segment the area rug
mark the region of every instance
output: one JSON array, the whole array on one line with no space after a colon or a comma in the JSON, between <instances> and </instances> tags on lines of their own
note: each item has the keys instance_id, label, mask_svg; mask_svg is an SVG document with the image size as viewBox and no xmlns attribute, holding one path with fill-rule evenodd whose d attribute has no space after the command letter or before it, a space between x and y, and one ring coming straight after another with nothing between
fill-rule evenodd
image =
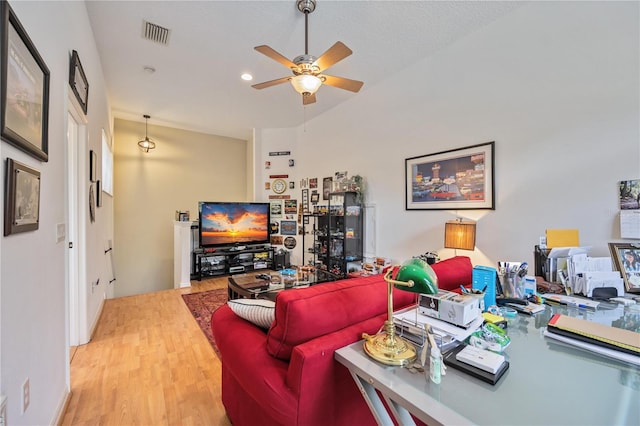
<instances>
[{"instance_id":1,"label":"area rug","mask_svg":"<svg viewBox=\"0 0 640 426\"><path fill-rule=\"evenodd\" d=\"M214 340L211 328L211 316L216 309L227 302L227 288L222 289L217 289L201 292L182 295L184 301L190 311L203 332L209 341L217 356L220 357L219 351Z\"/></svg>"}]
</instances>

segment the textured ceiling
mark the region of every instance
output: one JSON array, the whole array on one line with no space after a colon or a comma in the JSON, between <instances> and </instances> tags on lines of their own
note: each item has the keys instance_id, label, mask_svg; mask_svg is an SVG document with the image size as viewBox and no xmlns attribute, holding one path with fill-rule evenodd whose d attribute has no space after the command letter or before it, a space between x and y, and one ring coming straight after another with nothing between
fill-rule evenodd
<instances>
[{"instance_id":1,"label":"textured ceiling","mask_svg":"<svg viewBox=\"0 0 640 426\"><path fill-rule=\"evenodd\" d=\"M252 128L284 128L297 126L329 109L358 95L329 86L320 87L316 103L303 108L301 98L288 83L261 90L250 88L252 84L291 75L289 69L253 50L256 45L266 44L290 59L304 53L304 15L297 10L295 0L271 1L86 1L87 7L103 68L108 94L115 117L143 121L142 114L150 114L152 123L243 139L249 138ZM329 74L364 81L362 93L406 67L426 57L521 6L521 2L437 1L342 1L318 0L316 9L309 17L309 54L318 56L337 41L341 41L353 50L353 54L330 68ZM169 28L171 32L168 45L162 45L142 38L143 20ZM253 82L244 82L239 76L246 71L254 75ZM157 71L151 74L144 70L145 65Z\"/></svg>"}]
</instances>

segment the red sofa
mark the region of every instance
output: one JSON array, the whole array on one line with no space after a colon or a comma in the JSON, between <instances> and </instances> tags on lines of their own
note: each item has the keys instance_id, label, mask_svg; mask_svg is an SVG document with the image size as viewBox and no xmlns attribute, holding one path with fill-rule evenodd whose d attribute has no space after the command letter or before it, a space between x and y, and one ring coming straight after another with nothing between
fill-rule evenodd
<instances>
[{"instance_id":1,"label":"red sofa","mask_svg":"<svg viewBox=\"0 0 640 426\"><path fill-rule=\"evenodd\" d=\"M222 362L222 400L229 418L235 426L252 425L375 425L375 421L347 369L334 360L334 350L359 340L363 332L374 334L386 319L386 284L381 275L367 277L348 279L301 289L288 290L278 293L275 309L275 321L267 331L239 317L226 304L216 310L212 317L212 329ZM472 266L469 257L458 256L432 265L441 289L452 289L471 284ZM415 302L416 294L394 289L394 305L397 309Z\"/></svg>"}]
</instances>

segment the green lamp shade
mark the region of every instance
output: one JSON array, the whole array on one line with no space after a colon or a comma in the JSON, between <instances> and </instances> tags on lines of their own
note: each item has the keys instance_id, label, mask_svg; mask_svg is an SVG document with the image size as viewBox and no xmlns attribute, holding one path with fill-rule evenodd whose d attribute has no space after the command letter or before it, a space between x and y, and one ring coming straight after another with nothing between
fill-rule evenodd
<instances>
[{"instance_id":1,"label":"green lamp shade","mask_svg":"<svg viewBox=\"0 0 640 426\"><path fill-rule=\"evenodd\" d=\"M438 292L437 277L432 268L424 260L417 258L413 258L404 262L404 263L399 269L395 278L395 281L405 282L413 281L414 285L412 287L395 284L396 288L406 291L425 294L435 294Z\"/></svg>"}]
</instances>

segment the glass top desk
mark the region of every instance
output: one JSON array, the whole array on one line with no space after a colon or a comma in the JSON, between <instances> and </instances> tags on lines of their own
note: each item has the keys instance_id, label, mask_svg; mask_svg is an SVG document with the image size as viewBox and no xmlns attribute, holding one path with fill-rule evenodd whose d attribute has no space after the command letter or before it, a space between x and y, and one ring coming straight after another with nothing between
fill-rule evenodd
<instances>
[{"instance_id":1,"label":"glass top desk","mask_svg":"<svg viewBox=\"0 0 640 426\"><path fill-rule=\"evenodd\" d=\"M335 358L349 369L379 424L392 425L391 420L375 390L379 390L400 424L414 424L408 412L431 426L436 424L457 425L469 424L492 425L640 425L640 368L635 366L573 347L542 335L545 326L554 313L561 313L636 331L640 329L640 305L625 307L605 303L595 311L559 306L546 306L545 311L531 316L520 314L514 318L509 318L507 331L512 340L504 354L511 365L495 387L449 366L439 385L432 383L424 373L412 373L406 368L383 365L368 357L363 349L363 340L335 351Z\"/></svg>"}]
</instances>

